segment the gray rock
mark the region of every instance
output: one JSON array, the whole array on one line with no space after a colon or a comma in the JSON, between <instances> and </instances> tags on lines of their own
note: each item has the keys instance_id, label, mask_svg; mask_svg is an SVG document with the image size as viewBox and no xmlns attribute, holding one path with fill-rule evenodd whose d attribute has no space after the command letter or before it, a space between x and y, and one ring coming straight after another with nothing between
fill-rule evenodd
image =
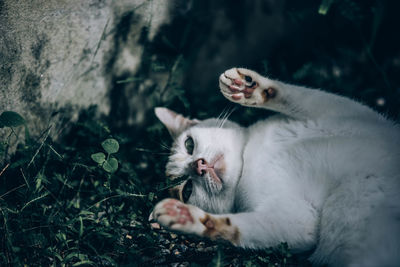
<instances>
[{"instance_id":1,"label":"gray rock","mask_svg":"<svg viewBox=\"0 0 400 267\"><path fill-rule=\"evenodd\" d=\"M58 137L68 125L68 122L76 120L79 112L93 105L97 106L98 115L109 115L111 108L111 90L114 82L113 78L125 75L134 76L139 68L144 49L139 39L143 30L147 31L147 41L151 42L161 26L170 22L170 5L173 1L120 0L116 1L108 0L68 1L60 0L50 1L46 0L26 1L2 0L0 4L0 111L11 110L20 113L27 121L31 134L36 137L52 124L49 135L54 138ZM143 114L136 112L139 107L127 114L136 114L126 118L132 124L144 119ZM2 128L0 132L0 140L5 138L9 133L9 129ZM138 98L131 98L129 104L142 103ZM16 143L16 137L10 141Z\"/></svg>"}]
</instances>

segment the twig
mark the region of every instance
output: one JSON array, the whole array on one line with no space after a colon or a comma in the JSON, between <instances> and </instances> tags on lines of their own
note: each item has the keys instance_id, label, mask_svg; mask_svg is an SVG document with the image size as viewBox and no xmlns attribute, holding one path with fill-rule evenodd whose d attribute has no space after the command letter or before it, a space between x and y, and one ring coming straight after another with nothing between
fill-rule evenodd
<instances>
[{"instance_id":1,"label":"twig","mask_svg":"<svg viewBox=\"0 0 400 267\"><path fill-rule=\"evenodd\" d=\"M38 226L25 229L22 229L23 234L24 233L32 230L44 228L48 228L52 226L50 225L40 225Z\"/></svg>"},{"instance_id":2,"label":"twig","mask_svg":"<svg viewBox=\"0 0 400 267\"><path fill-rule=\"evenodd\" d=\"M23 177L28 188L30 189L30 187L25 175L21 167L20 170Z\"/></svg>"},{"instance_id":3,"label":"twig","mask_svg":"<svg viewBox=\"0 0 400 267\"><path fill-rule=\"evenodd\" d=\"M52 127L52 124L48 129L47 133L45 137L41 143L39 147L36 151L34 155L31 160L27 166L28 169L30 166L33 162L36 157L43 146L48 137L50 133L50 131Z\"/></svg>"},{"instance_id":4,"label":"twig","mask_svg":"<svg viewBox=\"0 0 400 267\"><path fill-rule=\"evenodd\" d=\"M9 167L10 163L8 163L2 170L0 173L0 177L4 172L8 167Z\"/></svg>"},{"instance_id":5,"label":"twig","mask_svg":"<svg viewBox=\"0 0 400 267\"><path fill-rule=\"evenodd\" d=\"M1 199L5 196L11 193L16 190L18 190L18 189L23 187L27 185L23 184L19 186L14 188L0 196L0 200Z\"/></svg>"},{"instance_id":6,"label":"twig","mask_svg":"<svg viewBox=\"0 0 400 267\"><path fill-rule=\"evenodd\" d=\"M93 62L94 59L97 54L98 51L100 47L102 42L105 38L105 33L110 20L110 18L108 18L106 23L103 29L103 30L102 34L98 43L95 51L92 58L91 62Z\"/></svg>"},{"instance_id":7,"label":"twig","mask_svg":"<svg viewBox=\"0 0 400 267\"><path fill-rule=\"evenodd\" d=\"M13 127L10 126L9 128L10 128L12 132L16 137L18 140L18 134L14 131Z\"/></svg>"},{"instance_id":8,"label":"twig","mask_svg":"<svg viewBox=\"0 0 400 267\"><path fill-rule=\"evenodd\" d=\"M54 154L56 154L59 158L63 160L64 159L51 145L47 144L46 144Z\"/></svg>"}]
</instances>

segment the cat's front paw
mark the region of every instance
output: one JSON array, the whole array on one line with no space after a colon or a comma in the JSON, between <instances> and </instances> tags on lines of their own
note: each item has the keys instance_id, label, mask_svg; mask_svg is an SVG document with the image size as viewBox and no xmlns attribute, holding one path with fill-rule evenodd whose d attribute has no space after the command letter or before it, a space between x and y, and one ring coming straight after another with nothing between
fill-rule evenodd
<instances>
[{"instance_id":1,"label":"cat's front paw","mask_svg":"<svg viewBox=\"0 0 400 267\"><path fill-rule=\"evenodd\" d=\"M175 199L164 199L156 205L150 217L164 227L173 230L181 232L186 233L201 235L206 229L206 228L199 219L205 217L206 213L200 209L194 206L185 204Z\"/></svg>"},{"instance_id":2,"label":"cat's front paw","mask_svg":"<svg viewBox=\"0 0 400 267\"><path fill-rule=\"evenodd\" d=\"M229 100L236 103L247 106L260 106L272 99L277 95L277 87L272 80L266 78L253 71L247 69L241 68L233 68L226 71L220 75L219 82L220 89L223 95Z\"/></svg>"},{"instance_id":3,"label":"cat's front paw","mask_svg":"<svg viewBox=\"0 0 400 267\"><path fill-rule=\"evenodd\" d=\"M155 207L149 219L157 221L159 224L168 229L184 233L193 234L209 238L213 240L222 239L230 242L235 245L239 244L240 233L238 227L234 225L229 217L221 215L211 215L194 206L185 204L175 199L169 199L171 198L160 201Z\"/></svg>"}]
</instances>

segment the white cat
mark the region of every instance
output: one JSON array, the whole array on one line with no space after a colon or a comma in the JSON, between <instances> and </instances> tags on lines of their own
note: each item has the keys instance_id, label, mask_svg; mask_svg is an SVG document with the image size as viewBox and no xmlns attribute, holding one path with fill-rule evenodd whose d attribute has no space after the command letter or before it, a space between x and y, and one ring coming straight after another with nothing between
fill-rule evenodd
<instances>
[{"instance_id":1,"label":"white cat","mask_svg":"<svg viewBox=\"0 0 400 267\"><path fill-rule=\"evenodd\" d=\"M317 90L287 84L263 77L253 71L241 68L233 68L220 75L220 90L227 99L241 105L269 109L281 113L244 129L233 122L215 119L201 121L188 119L165 108L156 108L156 114L175 139L165 173L172 179L187 175L187 180L173 190L180 201L173 199L166 199L157 204L152 214L154 219L168 229L215 239L223 239L243 248L268 248L285 241L293 251L298 252L315 249L310 259L314 265L345 266L400 266L400 131L396 125L371 109L347 98Z\"/></svg>"}]
</instances>

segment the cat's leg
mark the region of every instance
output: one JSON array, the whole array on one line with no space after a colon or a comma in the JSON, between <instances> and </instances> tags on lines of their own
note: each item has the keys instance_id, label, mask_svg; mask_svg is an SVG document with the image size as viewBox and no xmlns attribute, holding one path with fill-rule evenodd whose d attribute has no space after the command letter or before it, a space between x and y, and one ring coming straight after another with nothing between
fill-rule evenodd
<instances>
[{"instance_id":1,"label":"cat's leg","mask_svg":"<svg viewBox=\"0 0 400 267\"><path fill-rule=\"evenodd\" d=\"M263 108L279 112L294 118L301 119L312 119L329 116L342 117L355 116L360 117L378 117L379 115L364 105L341 96L313 89L287 84L276 80L272 80L248 69L240 68L232 68L222 73L219 80L220 90L224 96L231 101L246 106Z\"/></svg>"},{"instance_id":2,"label":"cat's leg","mask_svg":"<svg viewBox=\"0 0 400 267\"><path fill-rule=\"evenodd\" d=\"M165 199L156 205L154 209L151 217L168 229L209 238L213 240L224 240L228 241L234 245L246 248L264 248L276 246L283 242L287 242L293 251L303 251L311 249L315 245L316 239L316 214L310 208L297 203L288 208L297 210L288 211L286 207L281 207L278 205L271 206L267 213L257 212L252 212L232 214L210 214L197 207L183 203L175 199Z\"/></svg>"}]
</instances>

